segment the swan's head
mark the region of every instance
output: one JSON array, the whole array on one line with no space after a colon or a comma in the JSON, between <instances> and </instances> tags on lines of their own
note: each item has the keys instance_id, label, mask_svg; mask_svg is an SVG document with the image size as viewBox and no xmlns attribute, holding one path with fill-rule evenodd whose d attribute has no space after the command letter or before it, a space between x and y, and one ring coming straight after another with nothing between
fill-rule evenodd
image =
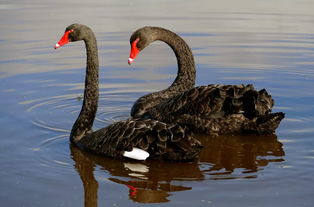
<instances>
[{"instance_id":1,"label":"swan's head","mask_svg":"<svg viewBox=\"0 0 314 207\"><path fill-rule=\"evenodd\" d=\"M54 47L56 49L70 42L72 42L79 41L84 39L91 33L91 29L85 25L79 24L73 24L69 26L66 29L64 34L59 41Z\"/></svg>"},{"instance_id":2,"label":"swan's head","mask_svg":"<svg viewBox=\"0 0 314 207\"><path fill-rule=\"evenodd\" d=\"M156 40L156 29L155 31L154 27L150 27L146 26L137 30L131 35L130 39L130 43L131 47L129 59L128 60L128 64L130 65L134 60L141 50L142 50L146 47L152 42Z\"/></svg>"}]
</instances>

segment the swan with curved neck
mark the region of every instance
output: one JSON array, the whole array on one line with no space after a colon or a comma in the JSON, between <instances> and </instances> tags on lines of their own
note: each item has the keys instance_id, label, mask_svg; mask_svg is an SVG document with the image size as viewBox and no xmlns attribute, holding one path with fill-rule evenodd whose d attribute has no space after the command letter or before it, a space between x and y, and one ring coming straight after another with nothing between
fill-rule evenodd
<instances>
[{"instance_id":1,"label":"swan with curved neck","mask_svg":"<svg viewBox=\"0 0 314 207\"><path fill-rule=\"evenodd\" d=\"M178 65L178 73L176 78L170 87L161 91L148 94L138 99L133 106L131 112L131 117L147 117L169 123L176 122L189 127L192 131L210 134L240 134L244 133L265 134L274 133L280 122L284 117L284 113L279 112L271 114L271 110L275 102L265 89L256 91L252 85L231 85L213 84L205 86L194 87L195 81L195 66L192 52L184 40L174 33L163 28L146 26L137 30L131 35L130 40L131 49L128 63L131 64L140 52L151 43L157 40L165 41L173 50L176 56Z\"/></svg>"},{"instance_id":2,"label":"swan with curved neck","mask_svg":"<svg viewBox=\"0 0 314 207\"><path fill-rule=\"evenodd\" d=\"M134 32L130 39L132 49L131 50L129 59L127 63L131 64L141 50L148 46L152 42L158 40L162 41L169 45L172 49L177 59L178 70L176 79L173 82L168 88L161 91L152 93L144 96L138 99L133 106L131 110L131 116L141 116L148 110L164 100L169 98L180 92L193 88L195 84L196 74L194 59L192 52L190 48L182 38L176 34L168 30L158 27L144 27Z\"/></svg>"},{"instance_id":3,"label":"swan with curved neck","mask_svg":"<svg viewBox=\"0 0 314 207\"><path fill-rule=\"evenodd\" d=\"M97 44L95 36L92 30L87 26L79 24L72 24L66 28L64 35L55 46L56 49L70 42L81 41L85 41L86 53L87 57L86 64L86 70L84 98L80 113L72 128L70 136L70 142L82 148L99 154L117 158L128 157L133 159L144 160L148 157L153 158L183 161L194 159L200 151L202 146L185 128L175 124L166 124L156 120L146 119L129 119L117 122L111 125L96 131L92 130L93 123L96 115L98 103L99 91L98 77L99 66Z\"/></svg>"}]
</instances>

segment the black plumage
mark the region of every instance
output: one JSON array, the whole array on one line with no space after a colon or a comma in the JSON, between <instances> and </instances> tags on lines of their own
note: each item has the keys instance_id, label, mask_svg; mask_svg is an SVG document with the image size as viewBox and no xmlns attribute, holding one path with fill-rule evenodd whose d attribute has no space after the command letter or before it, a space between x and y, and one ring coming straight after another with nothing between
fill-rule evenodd
<instances>
[{"instance_id":1,"label":"black plumage","mask_svg":"<svg viewBox=\"0 0 314 207\"><path fill-rule=\"evenodd\" d=\"M284 117L284 113L280 112L271 114L274 101L269 93L264 89L258 91L254 89L253 85L233 85L213 84L206 86L201 86L195 87L195 67L193 55L189 47L184 40L174 33L168 30L157 27L143 27L134 32L130 39L131 47L131 55L134 48L134 41L137 41L135 50L141 51L151 43L156 40L161 40L168 44L173 50L177 58L178 66L178 75L170 87L161 91L148 94L138 99L133 106L131 112L131 116L136 117L146 117L169 123L178 123L187 127L192 131L215 135L224 134L245 134L249 133L258 134L269 134L274 133L280 122Z\"/></svg>"},{"instance_id":2,"label":"black plumage","mask_svg":"<svg viewBox=\"0 0 314 207\"><path fill-rule=\"evenodd\" d=\"M136 119L132 118L124 121L120 121L96 131L92 131L92 126L96 115L99 92L98 79L99 67L97 45L95 36L91 29L85 25L73 24L66 28L65 34L54 48L57 48L69 42L84 40L87 54L87 61L84 96L84 99L81 111L73 126L70 137L71 142L80 147L98 154L116 158L122 158L125 151L130 151L134 148L139 148L146 151L150 154L150 158L163 159L181 161L194 159L199 153L202 147L199 141L195 139L189 130L176 124L166 124L160 121L140 118Z\"/></svg>"},{"instance_id":3,"label":"black plumage","mask_svg":"<svg viewBox=\"0 0 314 207\"><path fill-rule=\"evenodd\" d=\"M135 147L145 150L151 155L150 158L180 161L185 160L190 160L196 158L201 149L201 145L200 142L196 140L188 130L176 124L166 124L157 120L145 119L130 119L117 122L109 126L87 134L75 144L82 148L104 155L117 158L122 158L125 151L130 151ZM139 124L139 127L134 126Z\"/></svg>"}]
</instances>

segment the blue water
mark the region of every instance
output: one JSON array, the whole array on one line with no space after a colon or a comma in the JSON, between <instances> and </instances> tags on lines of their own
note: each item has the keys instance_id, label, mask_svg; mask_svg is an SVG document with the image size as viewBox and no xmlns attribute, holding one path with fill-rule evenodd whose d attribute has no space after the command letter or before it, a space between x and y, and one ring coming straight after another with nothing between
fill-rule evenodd
<instances>
[{"instance_id":1,"label":"blue water","mask_svg":"<svg viewBox=\"0 0 314 207\"><path fill-rule=\"evenodd\" d=\"M78 1L16 1L0 2L0 53L0 167L0 201L3 206L142 206L212 206L312 206L314 201L313 195L314 149L314 69L314 2L304 0L276 1L240 0L236 2L222 1L150 1L138 0L129 2L108 0ZM275 100L274 111L284 111L286 115L275 135L266 137L244 136L199 137L206 146L198 161L187 163L172 163L157 161L134 162L108 159L84 152L70 145L68 138L71 127L80 110L84 86L85 62L85 50L82 42L72 43L59 50L54 50L53 46L63 34L65 27L72 23L81 23L90 26L94 31L98 40L100 63L100 102L94 128L97 129L128 117L133 102L142 95L165 88L173 81L177 70L175 56L166 44L157 42L142 51L131 67L126 64L129 53L129 37L134 30L145 25L161 26L180 34L187 42L193 51L197 67L197 85L216 83L230 84L251 83L258 89L266 88Z\"/></svg>"}]
</instances>

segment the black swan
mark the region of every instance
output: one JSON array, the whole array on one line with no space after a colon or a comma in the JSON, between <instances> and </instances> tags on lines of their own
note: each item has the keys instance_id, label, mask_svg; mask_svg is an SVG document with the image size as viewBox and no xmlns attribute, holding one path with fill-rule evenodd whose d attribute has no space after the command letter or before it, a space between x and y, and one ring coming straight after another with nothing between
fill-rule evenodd
<instances>
[{"instance_id":1,"label":"black swan","mask_svg":"<svg viewBox=\"0 0 314 207\"><path fill-rule=\"evenodd\" d=\"M95 36L91 29L85 25L77 24L72 24L66 28L64 35L55 46L55 49L70 42L84 40L87 54L87 61L85 82L84 99L82 107L79 115L73 126L70 136L70 142L84 149L106 156L117 158L127 157L140 160L144 160L148 157L153 158L182 161L194 159L199 153L202 147L199 141L194 138L185 128L175 124L166 124L156 120L146 119L129 119L117 122L109 126L92 132L92 127L97 110L98 103L99 89L98 80L99 66L97 44Z\"/></svg>"},{"instance_id":2,"label":"black swan","mask_svg":"<svg viewBox=\"0 0 314 207\"><path fill-rule=\"evenodd\" d=\"M195 87L195 67L193 55L190 48L183 39L176 34L164 28L146 26L135 31L130 38L131 49L128 63L131 64L139 53L152 42L158 40L163 41L169 45L173 50L176 56L178 65L178 73L176 78L170 87L161 91L145 95L137 100L133 106L131 112L131 117L144 117L159 120L167 123L176 122L189 127L192 131L214 135L221 134L243 134L247 133L260 134L272 134L279 125L280 121L284 118L284 113L280 112L276 113L270 113L275 102L265 89L256 91L252 85L231 85L213 84L206 86Z\"/></svg>"}]
</instances>

